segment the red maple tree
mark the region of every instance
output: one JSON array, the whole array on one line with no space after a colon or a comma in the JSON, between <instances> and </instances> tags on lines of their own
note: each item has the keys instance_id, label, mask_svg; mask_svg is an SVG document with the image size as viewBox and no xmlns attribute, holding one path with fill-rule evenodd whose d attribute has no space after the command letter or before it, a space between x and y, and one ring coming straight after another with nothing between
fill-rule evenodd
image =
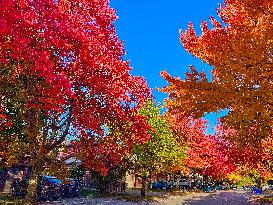
<instances>
[{"instance_id":1,"label":"red maple tree","mask_svg":"<svg viewBox=\"0 0 273 205\"><path fill-rule=\"evenodd\" d=\"M117 19L114 9L110 8L108 0L79 0L75 1L65 0L56 1L52 0L2 0L0 14L0 65L1 71L0 80L8 84L1 83L1 121L6 123L6 118L10 113L6 111L6 102L10 100L15 104L20 100L21 111L24 112L24 119L27 125L27 137L33 146L33 150L37 149L41 159L65 140L71 128L76 128L79 137L85 141L76 145L88 144L88 147L78 147L83 153L97 152L96 150L112 151L110 155L120 155L111 144L111 136L105 137L105 126L115 127L118 132L130 133L130 135L122 135L127 144L131 142L141 142L149 139L147 132L148 127L145 118L138 116L136 109L143 101L151 96L150 88L142 77L137 77L130 74L131 68L128 61L124 61L122 57L125 53L122 42L118 38L113 22ZM45 129L45 124L41 127L35 125L39 124L42 112L44 118L49 118L58 123L52 123L51 129L56 129L63 125L62 135L49 137L47 132L43 137L43 143L37 139ZM96 140L109 142L108 147L106 145L94 148ZM12 92L7 92L7 84L9 88L19 88Z\"/></svg>"},{"instance_id":2,"label":"red maple tree","mask_svg":"<svg viewBox=\"0 0 273 205\"><path fill-rule=\"evenodd\" d=\"M223 135L228 133L226 131L224 134L219 126L217 131L216 129L216 134L212 135L206 134L206 121L202 119L195 119L191 117L186 117L180 114L181 113L171 114L169 112L169 120L174 130L178 135L186 147L186 151L187 157L184 162L187 167L203 175L204 175L216 178L224 177L236 169L236 159L233 155L233 145L224 139Z\"/></svg>"}]
</instances>

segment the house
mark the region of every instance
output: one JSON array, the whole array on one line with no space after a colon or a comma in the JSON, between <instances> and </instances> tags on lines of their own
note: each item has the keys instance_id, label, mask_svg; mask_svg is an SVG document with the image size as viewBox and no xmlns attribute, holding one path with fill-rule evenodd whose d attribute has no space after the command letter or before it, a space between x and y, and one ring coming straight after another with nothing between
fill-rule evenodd
<instances>
[{"instance_id":1,"label":"house","mask_svg":"<svg viewBox=\"0 0 273 205\"><path fill-rule=\"evenodd\" d=\"M4 159L2 158L0 158L0 192L8 194L11 194L11 189L12 185L15 180L21 180L19 181L25 180L29 180L31 173L30 161L30 157L31 156L27 155L23 157L22 157L18 164L8 167L5 166Z\"/></svg>"}]
</instances>

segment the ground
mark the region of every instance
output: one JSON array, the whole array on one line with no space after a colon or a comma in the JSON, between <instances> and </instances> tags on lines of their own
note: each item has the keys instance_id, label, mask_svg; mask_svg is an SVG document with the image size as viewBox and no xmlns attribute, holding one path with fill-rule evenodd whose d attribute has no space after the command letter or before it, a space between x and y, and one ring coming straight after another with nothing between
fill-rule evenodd
<instances>
[{"instance_id":1,"label":"ground","mask_svg":"<svg viewBox=\"0 0 273 205\"><path fill-rule=\"evenodd\" d=\"M43 205L78 205L76 204L83 205L137 205L135 204L144 205L251 205L255 203L252 200L253 195L242 190L233 190L229 191L219 191L212 193L190 193L184 196L171 196L163 199L159 199L157 202L153 201L145 201L134 203L123 200L119 200L112 198L76 198L68 199L63 201L53 202L44 203Z\"/></svg>"},{"instance_id":2,"label":"ground","mask_svg":"<svg viewBox=\"0 0 273 205\"><path fill-rule=\"evenodd\" d=\"M249 205L254 204L253 199L253 195L244 191L240 190L232 190L230 191L219 191L212 193L192 193L188 195L180 197L170 197L170 198L166 200L161 202L160 205Z\"/></svg>"}]
</instances>

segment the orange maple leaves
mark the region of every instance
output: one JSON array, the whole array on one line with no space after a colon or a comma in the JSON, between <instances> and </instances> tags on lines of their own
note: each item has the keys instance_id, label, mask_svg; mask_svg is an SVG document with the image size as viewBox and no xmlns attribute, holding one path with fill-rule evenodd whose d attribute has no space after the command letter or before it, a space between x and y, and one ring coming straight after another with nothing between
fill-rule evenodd
<instances>
[{"instance_id":1,"label":"orange maple leaves","mask_svg":"<svg viewBox=\"0 0 273 205\"><path fill-rule=\"evenodd\" d=\"M212 81L208 80L205 73L197 71L194 67L190 67L191 72L187 73L184 80L172 77L165 71L161 73L162 77L166 79L170 85L161 90L169 95L166 104L170 114L179 115L186 117L191 116L198 118L203 117L205 113L219 111L223 109L228 109L229 113L221 119L222 126L226 129L236 130L236 134L224 138L234 147L232 157L237 160L241 157L241 161L248 161L251 165L256 164L263 163L265 142L272 140L273 116L273 84L272 65L273 59L272 55L273 41L273 2L266 0L227 0L217 9L220 21L213 17L209 17L212 27L209 27L206 21L202 21L201 25L202 33L198 37L191 22L186 31L180 31L180 37L182 45L189 53L205 62L213 67L212 72ZM235 151L242 152L236 156Z\"/></svg>"}]
</instances>

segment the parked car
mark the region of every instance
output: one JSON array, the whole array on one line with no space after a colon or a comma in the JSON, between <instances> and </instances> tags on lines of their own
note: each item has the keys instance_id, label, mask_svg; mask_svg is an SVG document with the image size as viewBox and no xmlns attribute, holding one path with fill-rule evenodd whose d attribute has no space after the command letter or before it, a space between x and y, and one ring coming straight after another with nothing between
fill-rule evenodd
<instances>
[{"instance_id":1,"label":"parked car","mask_svg":"<svg viewBox=\"0 0 273 205\"><path fill-rule=\"evenodd\" d=\"M252 190L251 186L243 186L243 189L247 191L251 191Z\"/></svg>"},{"instance_id":2,"label":"parked car","mask_svg":"<svg viewBox=\"0 0 273 205\"><path fill-rule=\"evenodd\" d=\"M255 194L262 194L262 189L258 187L254 186L252 188L252 192Z\"/></svg>"},{"instance_id":3,"label":"parked car","mask_svg":"<svg viewBox=\"0 0 273 205\"><path fill-rule=\"evenodd\" d=\"M38 181L37 190L37 199L40 200L55 200L61 197L63 190L63 186L62 181L52 176L41 176Z\"/></svg>"},{"instance_id":4,"label":"parked car","mask_svg":"<svg viewBox=\"0 0 273 205\"><path fill-rule=\"evenodd\" d=\"M209 185L208 185L204 187L203 191L206 192L215 192L216 191L213 186Z\"/></svg>"},{"instance_id":5,"label":"parked car","mask_svg":"<svg viewBox=\"0 0 273 205\"><path fill-rule=\"evenodd\" d=\"M163 189L170 190L171 188L171 184L169 182L165 181L163 181Z\"/></svg>"},{"instance_id":6,"label":"parked car","mask_svg":"<svg viewBox=\"0 0 273 205\"><path fill-rule=\"evenodd\" d=\"M27 180L23 180L15 179L12 184L11 189L12 196L17 197L25 197L27 193L28 183L28 181Z\"/></svg>"},{"instance_id":7,"label":"parked car","mask_svg":"<svg viewBox=\"0 0 273 205\"><path fill-rule=\"evenodd\" d=\"M175 179L173 182L173 188L176 188L178 185L177 181Z\"/></svg>"},{"instance_id":8,"label":"parked car","mask_svg":"<svg viewBox=\"0 0 273 205\"><path fill-rule=\"evenodd\" d=\"M154 189L164 189L169 190L171 188L171 184L169 182L165 181L159 181L151 183L151 188Z\"/></svg>"},{"instance_id":9,"label":"parked car","mask_svg":"<svg viewBox=\"0 0 273 205\"><path fill-rule=\"evenodd\" d=\"M237 185L233 184L230 186L230 189L237 189Z\"/></svg>"},{"instance_id":10,"label":"parked car","mask_svg":"<svg viewBox=\"0 0 273 205\"><path fill-rule=\"evenodd\" d=\"M230 187L226 184L223 184L221 187L222 190L228 190L229 188Z\"/></svg>"},{"instance_id":11,"label":"parked car","mask_svg":"<svg viewBox=\"0 0 273 205\"><path fill-rule=\"evenodd\" d=\"M68 178L70 179L66 179L64 184L63 185L63 189L62 196L66 197L70 197L79 196L80 193L82 189L82 187L79 180L74 178Z\"/></svg>"},{"instance_id":12,"label":"parked car","mask_svg":"<svg viewBox=\"0 0 273 205\"><path fill-rule=\"evenodd\" d=\"M190 182L188 180L184 179L180 179L178 185L179 185L179 189L185 189L183 190L188 189L190 188Z\"/></svg>"}]
</instances>

